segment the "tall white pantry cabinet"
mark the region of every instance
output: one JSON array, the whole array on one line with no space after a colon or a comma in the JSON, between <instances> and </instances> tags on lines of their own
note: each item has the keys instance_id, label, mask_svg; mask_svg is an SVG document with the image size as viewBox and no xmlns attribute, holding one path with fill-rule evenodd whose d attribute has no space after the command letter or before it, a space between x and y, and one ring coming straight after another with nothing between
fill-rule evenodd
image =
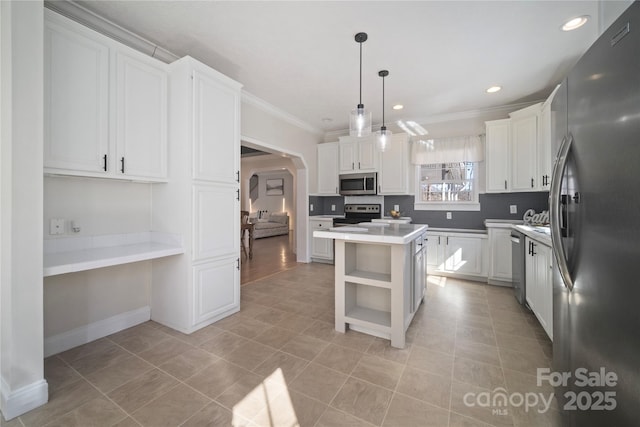
<instances>
[{"instance_id":1,"label":"tall white pantry cabinet","mask_svg":"<svg viewBox=\"0 0 640 427\"><path fill-rule=\"evenodd\" d=\"M239 231L240 102L241 98L241 85L190 57L185 57L169 65L170 94L169 125L168 184L153 186L152 228L184 235L185 255L154 260L151 293L152 319L184 333L190 333L240 310Z\"/></svg>"}]
</instances>

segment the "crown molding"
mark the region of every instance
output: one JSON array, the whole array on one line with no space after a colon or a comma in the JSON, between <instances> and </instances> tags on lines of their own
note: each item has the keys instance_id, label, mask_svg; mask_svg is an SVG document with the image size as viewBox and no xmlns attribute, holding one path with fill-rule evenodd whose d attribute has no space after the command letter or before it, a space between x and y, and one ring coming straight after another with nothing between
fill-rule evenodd
<instances>
[{"instance_id":1,"label":"crown molding","mask_svg":"<svg viewBox=\"0 0 640 427\"><path fill-rule=\"evenodd\" d=\"M270 114L304 130L320 136L324 135L323 131L307 123L287 112L250 93L243 89L242 94L242 101L254 106Z\"/></svg>"},{"instance_id":2,"label":"crown molding","mask_svg":"<svg viewBox=\"0 0 640 427\"><path fill-rule=\"evenodd\" d=\"M508 118L510 113L544 101L544 99L534 101L511 104L481 109L469 110L460 112L437 114L411 120L424 125L472 119L496 115L504 115L504 118ZM339 129L324 133L324 141L329 142L336 141L341 136L345 136L349 134L349 129ZM389 122L388 126L396 126L394 122ZM371 127L378 127L374 122Z\"/></svg>"},{"instance_id":3,"label":"crown molding","mask_svg":"<svg viewBox=\"0 0 640 427\"><path fill-rule=\"evenodd\" d=\"M81 24L130 47L166 63L170 63L180 58L171 52L112 22L100 16L71 0L44 0L44 6L49 9Z\"/></svg>"}]
</instances>

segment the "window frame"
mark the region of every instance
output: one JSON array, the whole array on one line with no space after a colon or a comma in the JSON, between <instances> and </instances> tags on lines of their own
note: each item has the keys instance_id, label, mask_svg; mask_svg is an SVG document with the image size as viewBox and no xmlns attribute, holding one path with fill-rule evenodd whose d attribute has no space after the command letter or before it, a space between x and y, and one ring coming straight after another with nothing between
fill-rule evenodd
<instances>
[{"instance_id":1,"label":"window frame","mask_svg":"<svg viewBox=\"0 0 640 427\"><path fill-rule=\"evenodd\" d=\"M420 184L421 176L421 169L423 165L415 165L415 170L414 180L415 184L414 205L414 210L437 211L479 211L480 209L479 193L480 195L479 182L480 162L465 162L466 163L474 163L474 171L472 201L421 201L421 188ZM443 164L441 163L433 163L436 164ZM442 182L446 182L444 179Z\"/></svg>"}]
</instances>

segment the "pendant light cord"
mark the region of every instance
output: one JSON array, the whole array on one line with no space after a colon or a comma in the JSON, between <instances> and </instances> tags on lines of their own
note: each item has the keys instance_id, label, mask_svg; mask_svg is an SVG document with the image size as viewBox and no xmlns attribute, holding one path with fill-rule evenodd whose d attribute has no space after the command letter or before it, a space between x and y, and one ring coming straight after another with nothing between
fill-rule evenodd
<instances>
[{"instance_id":1,"label":"pendant light cord","mask_svg":"<svg viewBox=\"0 0 640 427\"><path fill-rule=\"evenodd\" d=\"M359 88L359 104L362 104L362 42L359 42L360 52L360 69Z\"/></svg>"},{"instance_id":2,"label":"pendant light cord","mask_svg":"<svg viewBox=\"0 0 640 427\"><path fill-rule=\"evenodd\" d=\"M385 107L384 109L385 103L385 78L383 75L382 80L382 90L383 88L382 95L382 127L385 127Z\"/></svg>"}]
</instances>

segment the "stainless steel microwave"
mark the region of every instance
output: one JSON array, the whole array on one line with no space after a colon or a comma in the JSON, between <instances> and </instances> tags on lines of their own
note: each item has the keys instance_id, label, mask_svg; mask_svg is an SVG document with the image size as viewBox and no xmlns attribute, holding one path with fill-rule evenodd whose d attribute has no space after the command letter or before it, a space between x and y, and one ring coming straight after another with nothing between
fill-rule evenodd
<instances>
[{"instance_id":1,"label":"stainless steel microwave","mask_svg":"<svg viewBox=\"0 0 640 427\"><path fill-rule=\"evenodd\" d=\"M372 173L344 174L339 175L339 191L340 195L377 195L377 173L373 172Z\"/></svg>"}]
</instances>

